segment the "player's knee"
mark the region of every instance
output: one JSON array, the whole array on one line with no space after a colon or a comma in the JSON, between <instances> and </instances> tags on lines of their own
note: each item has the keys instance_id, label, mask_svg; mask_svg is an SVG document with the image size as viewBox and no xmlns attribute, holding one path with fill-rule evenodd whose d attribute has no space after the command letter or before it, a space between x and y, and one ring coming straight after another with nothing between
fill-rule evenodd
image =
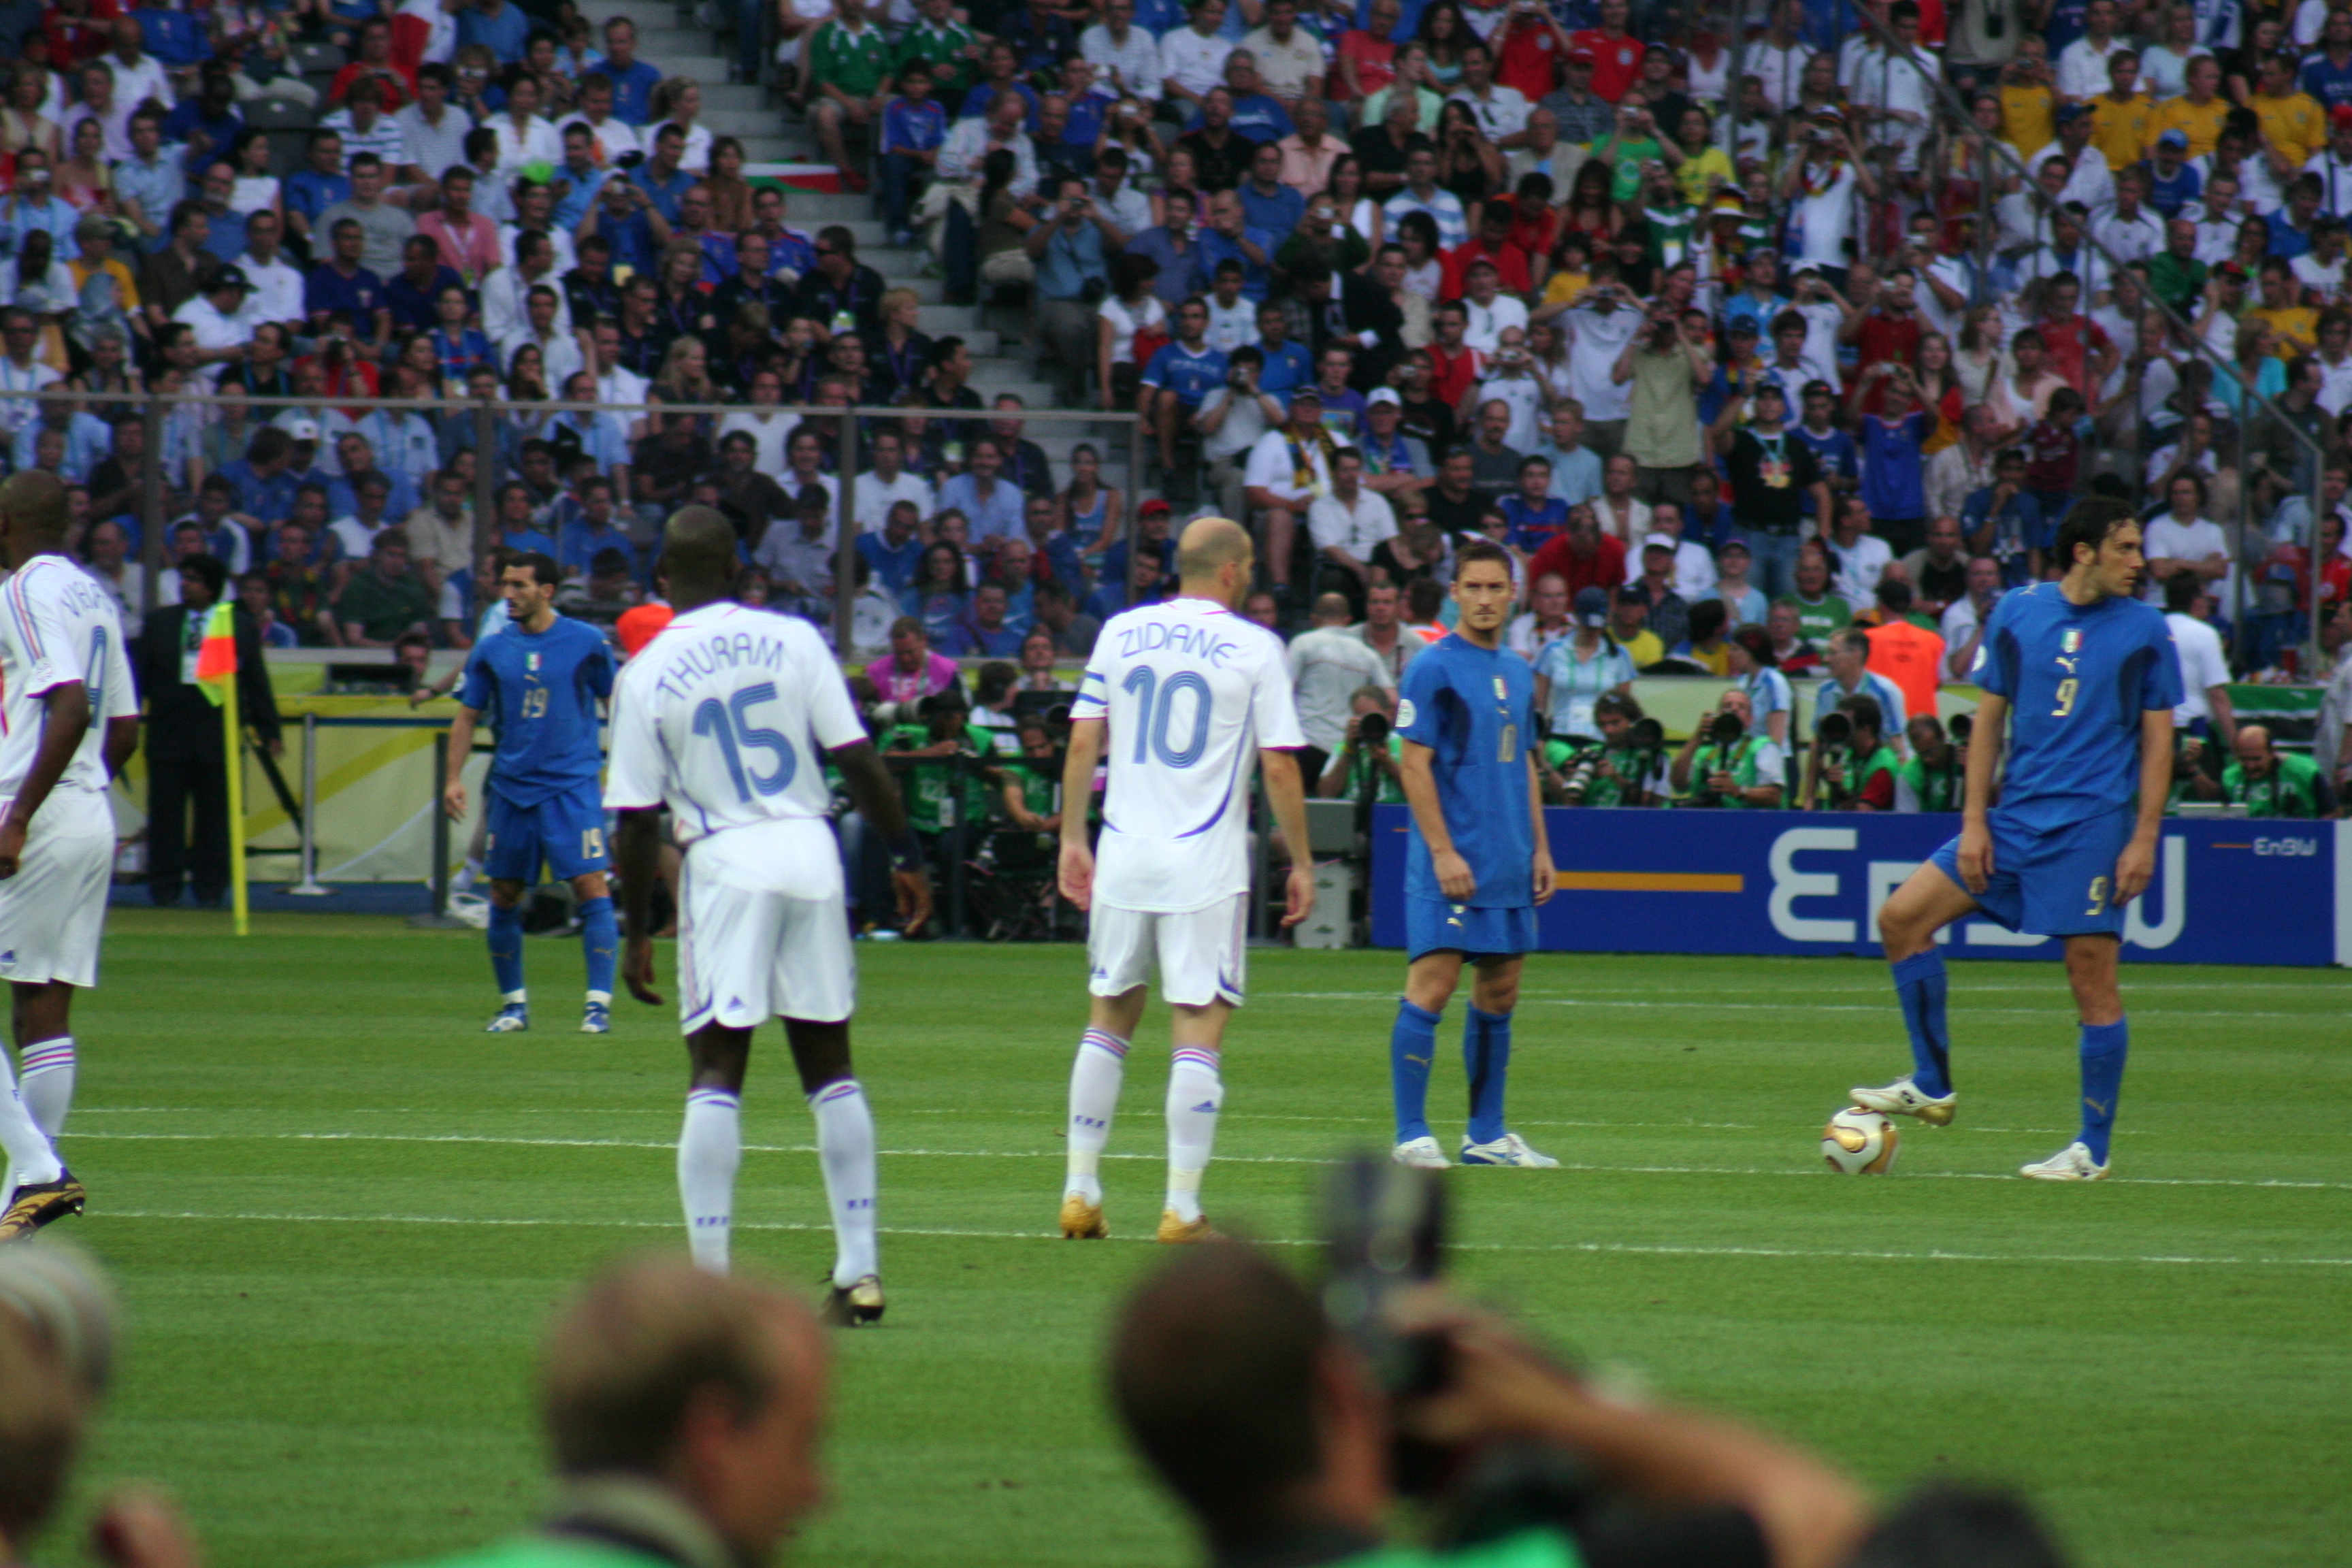
<instances>
[{"instance_id":1,"label":"player's knee","mask_svg":"<svg viewBox=\"0 0 2352 1568\"><path fill-rule=\"evenodd\" d=\"M520 906L525 889L520 881L494 879L488 885L488 900L493 906L502 910L510 910Z\"/></svg>"}]
</instances>

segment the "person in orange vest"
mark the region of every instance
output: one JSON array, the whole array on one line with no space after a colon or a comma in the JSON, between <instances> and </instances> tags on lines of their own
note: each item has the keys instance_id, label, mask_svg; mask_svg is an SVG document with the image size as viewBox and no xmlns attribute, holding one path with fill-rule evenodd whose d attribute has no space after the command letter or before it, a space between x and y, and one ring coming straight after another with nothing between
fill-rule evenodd
<instances>
[{"instance_id":1,"label":"person in orange vest","mask_svg":"<svg viewBox=\"0 0 2352 1568\"><path fill-rule=\"evenodd\" d=\"M1876 592L1884 623L1867 629L1870 647L1865 668L1893 682L1903 693L1906 709L1911 714L1935 714L1945 646L1943 637L1907 619L1913 598L1911 585L1897 578L1890 577L1881 581Z\"/></svg>"}]
</instances>

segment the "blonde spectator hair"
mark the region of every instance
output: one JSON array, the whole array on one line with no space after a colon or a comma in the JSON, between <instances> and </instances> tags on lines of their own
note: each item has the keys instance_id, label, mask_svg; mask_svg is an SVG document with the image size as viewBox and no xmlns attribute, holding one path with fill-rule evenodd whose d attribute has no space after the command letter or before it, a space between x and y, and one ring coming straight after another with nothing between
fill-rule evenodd
<instances>
[{"instance_id":1,"label":"blonde spectator hair","mask_svg":"<svg viewBox=\"0 0 2352 1568\"><path fill-rule=\"evenodd\" d=\"M916 289L902 287L887 289L880 297L877 306L877 313L886 319L895 310L908 303L920 304L920 297Z\"/></svg>"}]
</instances>

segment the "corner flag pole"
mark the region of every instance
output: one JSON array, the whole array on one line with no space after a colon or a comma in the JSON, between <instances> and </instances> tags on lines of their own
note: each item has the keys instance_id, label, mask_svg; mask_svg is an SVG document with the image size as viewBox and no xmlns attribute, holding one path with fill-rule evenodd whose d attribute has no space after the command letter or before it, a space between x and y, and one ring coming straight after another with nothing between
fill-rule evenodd
<instances>
[{"instance_id":1,"label":"corner flag pole","mask_svg":"<svg viewBox=\"0 0 2352 1568\"><path fill-rule=\"evenodd\" d=\"M233 667L231 678L223 686L222 713L224 717L232 902L235 935L249 936L249 910L242 783L243 750L237 686Z\"/></svg>"}]
</instances>

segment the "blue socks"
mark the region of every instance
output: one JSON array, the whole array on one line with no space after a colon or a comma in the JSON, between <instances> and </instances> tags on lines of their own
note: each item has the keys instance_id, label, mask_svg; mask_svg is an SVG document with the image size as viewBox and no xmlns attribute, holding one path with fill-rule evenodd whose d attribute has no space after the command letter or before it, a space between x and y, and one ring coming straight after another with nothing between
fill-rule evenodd
<instances>
[{"instance_id":1,"label":"blue socks","mask_svg":"<svg viewBox=\"0 0 2352 1568\"><path fill-rule=\"evenodd\" d=\"M2079 1047L2083 1107L2081 1139L2097 1163L2106 1164L2116 1104L2128 1051L2128 1019L2121 1019L2106 1026L2081 1025Z\"/></svg>"},{"instance_id":2,"label":"blue socks","mask_svg":"<svg viewBox=\"0 0 2352 1568\"><path fill-rule=\"evenodd\" d=\"M1440 1016L1401 998L1391 1037L1391 1085L1397 1143L1432 1136L1426 1118L1426 1095L1435 1048L1436 1029Z\"/></svg>"},{"instance_id":3,"label":"blue socks","mask_svg":"<svg viewBox=\"0 0 2352 1568\"><path fill-rule=\"evenodd\" d=\"M582 936L585 953L586 988L592 998L608 1000L613 993L617 965L617 924L613 899L609 896L582 901L577 909L583 922Z\"/></svg>"},{"instance_id":4,"label":"blue socks","mask_svg":"<svg viewBox=\"0 0 2352 1568\"><path fill-rule=\"evenodd\" d=\"M1510 1049L1510 1015L1490 1015L1472 1005L1467 1008L1464 1037L1464 1058L1470 1108L1466 1131L1469 1142L1483 1144L1499 1141L1505 1134L1504 1104Z\"/></svg>"},{"instance_id":5,"label":"blue socks","mask_svg":"<svg viewBox=\"0 0 2352 1568\"><path fill-rule=\"evenodd\" d=\"M504 999L516 1000L524 989L522 907L502 908L493 902L489 905L488 924L488 948L497 984Z\"/></svg>"},{"instance_id":6,"label":"blue socks","mask_svg":"<svg viewBox=\"0 0 2352 1568\"><path fill-rule=\"evenodd\" d=\"M1892 973L1909 1036L1915 1062L1913 1082L1921 1094L1940 1098L1951 1092L1948 1060L1949 1036L1947 1019L1948 980L1941 951L1933 948L1891 964Z\"/></svg>"}]
</instances>

